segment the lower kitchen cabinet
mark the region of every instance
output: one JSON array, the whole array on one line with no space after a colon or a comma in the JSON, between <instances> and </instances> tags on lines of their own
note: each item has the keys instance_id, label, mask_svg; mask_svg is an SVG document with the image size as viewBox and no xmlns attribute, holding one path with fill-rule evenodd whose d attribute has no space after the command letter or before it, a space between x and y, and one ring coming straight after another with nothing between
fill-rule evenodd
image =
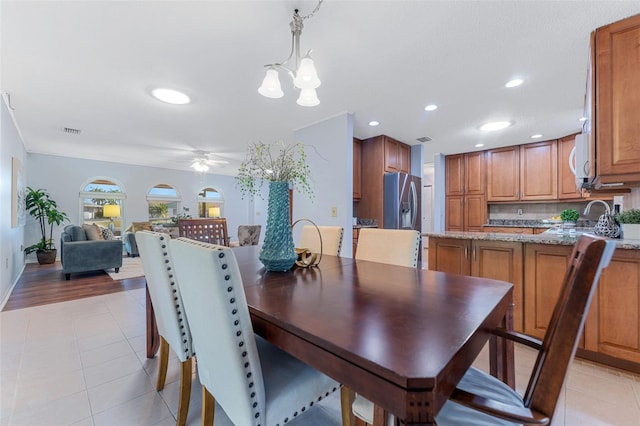
<instances>
[{"instance_id":1,"label":"lower kitchen cabinet","mask_svg":"<svg viewBox=\"0 0 640 426\"><path fill-rule=\"evenodd\" d=\"M513 313L514 319L514 327L516 331L522 332L523 314L522 304L523 300L523 279L522 272L523 266L522 243L482 240L472 240L441 238L429 239L429 269L439 271L487 278L505 281L513 284L514 309Z\"/></svg>"},{"instance_id":2,"label":"lower kitchen cabinet","mask_svg":"<svg viewBox=\"0 0 640 426\"><path fill-rule=\"evenodd\" d=\"M640 253L636 250L617 250L608 268L603 271L599 283L585 327L585 349L606 355L640 364Z\"/></svg>"},{"instance_id":3,"label":"lower kitchen cabinet","mask_svg":"<svg viewBox=\"0 0 640 426\"><path fill-rule=\"evenodd\" d=\"M573 250L573 246L540 244L525 244L524 288L524 333L542 339L544 336L554 308L557 301L567 268L568 261Z\"/></svg>"},{"instance_id":4,"label":"lower kitchen cabinet","mask_svg":"<svg viewBox=\"0 0 640 426\"><path fill-rule=\"evenodd\" d=\"M440 237L429 237L429 269L438 271L496 279L514 283L514 329L540 339L544 337L564 280L573 246L536 243ZM602 273L585 322L584 331L579 341L579 356L612 366L640 373L640 250L617 249L609 266Z\"/></svg>"}]
</instances>

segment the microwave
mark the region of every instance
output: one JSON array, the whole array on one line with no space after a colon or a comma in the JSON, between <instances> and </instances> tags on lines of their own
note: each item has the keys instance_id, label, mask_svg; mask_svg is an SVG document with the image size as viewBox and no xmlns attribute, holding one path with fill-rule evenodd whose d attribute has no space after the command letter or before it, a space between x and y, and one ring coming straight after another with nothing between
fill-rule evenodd
<instances>
[{"instance_id":1,"label":"microwave","mask_svg":"<svg viewBox=\"0 0 640 426\"><path fill-rule=\"evenodd\" d=\"M569 157L569 167L575 176L576 186L578 190L585 189L595 189L595 179L596 181L594 166L592 161L593 155L593 145L591 139L591 133L583 133L576 135L573 148Z\"/></svg>"}]
</instances>

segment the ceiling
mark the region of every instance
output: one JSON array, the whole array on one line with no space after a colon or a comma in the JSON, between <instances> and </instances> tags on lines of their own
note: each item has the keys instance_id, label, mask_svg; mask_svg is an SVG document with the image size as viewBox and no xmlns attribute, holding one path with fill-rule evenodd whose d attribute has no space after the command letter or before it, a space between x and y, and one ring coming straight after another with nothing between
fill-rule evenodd
<instances>
[{"instance_id":1,"label":"ceiling","mask_svg":"<svg viewBox=\"0 0 640 426\"><path fill-rule=\"evenodd\" d=\"M289 76L279 73L285 97L271 100L256 93L264 75L264 64L282 61L289 53L291 39L289 25L295 7L305 16L313 10L317 1L1 1L1 92L10 95L11 107L28 152L58 155L185 170L200 150L231 161L225 168L212 167L209 173L234 175L249 142L291 140L293 130L344 112L354 113L354 137L365 138L384 133L408 144L417 144L420 137L429 136L433 141L424 143L426 163L437 153L449 154L531 142L532 134L543 134L542 141L580 131L584 97L590 31L598 27L640 12L640 1L325 1L314 16L306 20L300 43L303 52L311 48L322 84L318 89L319 107L298 107ZM176 106L160 102L149 96L150 89L160 86L178 89L193 98L192 104ZM479 125L492 120L511 120L513 127L489 134L478 129ZM522 86L508 90L503 84L516 76L525 80ZM64 127L82 130L78 135L63 132ZM424 111L426 104L438 104L437 111ZM367 125L372 119L381 122L376 128Z\"/></svg>"}]
</instances>

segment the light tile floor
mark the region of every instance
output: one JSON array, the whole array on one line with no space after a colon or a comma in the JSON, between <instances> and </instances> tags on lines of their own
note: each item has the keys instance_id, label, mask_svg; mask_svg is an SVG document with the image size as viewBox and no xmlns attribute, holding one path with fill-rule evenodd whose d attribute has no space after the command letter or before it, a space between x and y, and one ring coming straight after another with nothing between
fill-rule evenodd
<instances>
[{"instance_id":1,"label":"light tile floor","mask_svg":"<svg viewBox=\"0 0 640 426\"><path fill-rule=\"evenodd\" d=\"M160 394L154 390L158 359L147 359L145 355L145 291L141 289L102 296L0 313L0 426L85 425L174 425L177 408L179 364L175 357L171 357L166 387ZM573 364L553 425L595 425L640 426L640 376L618 371L578 360ZM291 425L327 426L340 425L339 393L335 392L315 409L296 419ZM519 346L516 350L518 387L521 393L534 359L533 351ZM200 425L200 384L194 376L188 425ZM227 426L232 424L218 406L215 421L217 426ZM488 354L485 349L475 364L483 368L488 365Z\"/></svg>"}]
</instances>

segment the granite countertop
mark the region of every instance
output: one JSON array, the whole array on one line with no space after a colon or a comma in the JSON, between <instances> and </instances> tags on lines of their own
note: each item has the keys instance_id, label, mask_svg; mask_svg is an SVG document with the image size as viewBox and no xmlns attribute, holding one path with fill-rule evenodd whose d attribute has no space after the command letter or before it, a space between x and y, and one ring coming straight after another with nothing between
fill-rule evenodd
<instances>
[{"instance_id":1,"label":"granite countertop","mask_svg":"<svg viewBox=\"0 0 640 426\"><path fill-rule=\"evenodd\" d=\"M432 237L461 239L480 240L532 243L540 244L563 245L574 245L577 239L578 235L537 234L538 235L522 234L494 233L486 232L454 232L449 231L440 233L433 232L429 233L423 233L423 236ZM640 250L640 240L619 239L615 239L618 249Z\"/></svg>"},{"instance_id":2,"label":"granite countertop","mask_svg":"<svg viewBox=\"0 0 640 426\"><path fill-rule=\"evenodd\" d=\"M543 228L550 228L560 226L561 221L537 220L529 220L499 219L492 219L488 221L490 222L483 225L485 227L510 227ZM576 225L580 227L594 227L597 221L588 220L584 219L580 219Z\"/></svg>"},{"instance_id":3,"label":"granite countertop","mask_svg":"<svg viewBox=\"0 0 640 426\"><path fill-rule=\"evenodd\" d=\"M354 224L353 229L370 228L378 228L378 225L376 224L368 225L364 225L358 224L360 225L355 225Z\"/></svg>"}]
</instances>

